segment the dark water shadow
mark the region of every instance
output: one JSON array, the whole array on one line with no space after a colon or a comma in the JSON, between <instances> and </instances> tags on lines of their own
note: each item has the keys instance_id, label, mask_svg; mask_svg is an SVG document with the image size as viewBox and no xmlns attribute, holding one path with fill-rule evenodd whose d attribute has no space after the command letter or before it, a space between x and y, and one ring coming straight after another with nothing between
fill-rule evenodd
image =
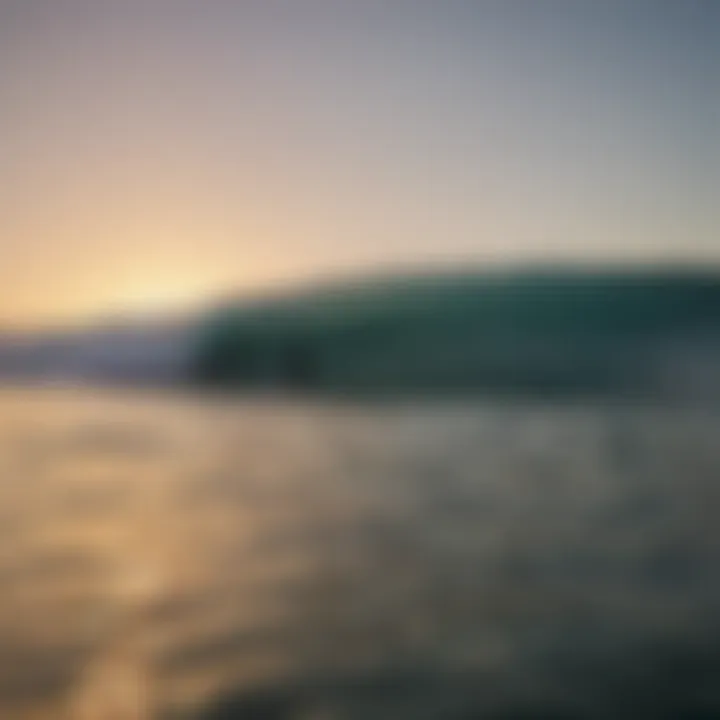
<instances>
[{"instance_id":1,"label":"dark water shadow","mask_svg":"<svg viewBox=\"0 0 720 720\"><path fill-rule=\"evenodd\" d=\"M621 658L601 668L579 663L574 673L569 667L552 690L538 692L532 691L533 684L503 682L498 677L480 674L419 671L377 671L269 687L227 695L200 714L201 720L298 720L308 718L340 720L566 720L592 718L647 720L710 720L720 718L720 695L715 688L720 677L720 648L687 650L667 648Z\"/></svg>"}]
</instances>

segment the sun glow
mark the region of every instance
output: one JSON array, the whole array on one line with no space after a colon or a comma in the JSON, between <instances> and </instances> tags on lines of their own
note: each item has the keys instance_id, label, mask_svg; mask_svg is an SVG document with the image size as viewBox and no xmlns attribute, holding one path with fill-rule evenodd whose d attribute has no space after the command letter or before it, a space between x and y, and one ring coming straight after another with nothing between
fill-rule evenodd
<instances>
[{"instance_id":1,"label":"sun glow","mask_svg":"<svg viewBox=\"0 0 720 720\"><path fill-rule=\"evenodd\" d=\"M155 286L134 288L117 294L111 303L114 309L126 312L148 314L164 313L188 308L200 302L208 294L207 290L192 287L188 285L164 285L159 283Z\"/></svg>"}]
</instances>

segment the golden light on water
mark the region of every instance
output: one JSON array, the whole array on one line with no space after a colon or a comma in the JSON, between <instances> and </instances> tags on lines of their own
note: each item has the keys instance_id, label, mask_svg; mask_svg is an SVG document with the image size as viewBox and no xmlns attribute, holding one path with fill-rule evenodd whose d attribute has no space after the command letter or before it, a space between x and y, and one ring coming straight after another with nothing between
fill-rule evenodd
<instances>
[{"instance_id":1,"label":"golden light on water","mask_svg":"<svg viewBox=\"0 0 720 720\"><path fill-rule=\"evenodd\" d=\"M0 566L5 585L0 602L0 717L9 720L89 720L185 717L195 720L256 716L255 692L288 712L264 717L447 718L446 708L468 709L462 717L493 717L496 705L523 703L589 709L608 697L606 678L628 678L628 703L644 702L649 713L614 713L611 717L662 718L657 709L694 691L684 668L713 669L717 587L708 581L716 565L717 421L709 416L637 408L465 405L386 408L254 401L219 403L189 397L81 389L5 390L0 391L0 465L6 477L23 481L0 483L3 549ZM569 662L591 667L592 677L557 699ZM676 647L679 672L659 688L655 679ZM238 708L234 714L211 712L225 702ZM420 662L435 672L428 677L415 671ZM625 703L624 691L613 691L610 701Z\"/></svg>"}]
</instances>

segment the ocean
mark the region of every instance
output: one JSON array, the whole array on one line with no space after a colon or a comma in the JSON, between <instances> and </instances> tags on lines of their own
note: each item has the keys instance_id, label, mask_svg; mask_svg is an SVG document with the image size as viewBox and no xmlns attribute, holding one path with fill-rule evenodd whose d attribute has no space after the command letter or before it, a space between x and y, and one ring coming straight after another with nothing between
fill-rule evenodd
<instances>
[{"instance_id":1,"label":"ocean","mask_svg":"<svg viewBox=\"0 0 720 720\"><path fill-rule=\"evenodd\" d=\"M720 718L720 415L713 410L633 404L478 401L326 402L268 396L223 397L164 391L99 390L79 387L9 388L0 391L0 714L2 720L218 720L232 718L271 720L467 720L474 718Z\"/></svg>"}]
</instances>

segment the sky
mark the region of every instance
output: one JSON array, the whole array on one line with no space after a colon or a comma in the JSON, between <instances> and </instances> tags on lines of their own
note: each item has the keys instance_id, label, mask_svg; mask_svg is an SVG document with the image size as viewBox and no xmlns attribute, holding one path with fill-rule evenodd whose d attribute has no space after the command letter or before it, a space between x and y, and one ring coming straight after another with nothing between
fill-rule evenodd
<instances>
[{"instance_id":1,"label":"sky","mask_svg":"<svg viewBox=\"0 0 720 720\"><path fill-rule=\"evenodd\" d=\"M412 265L573 261L719 263L720 255L720 1L701 0L0 0L0 322L21 324L84 317L116 307L147 309L191 304L220 293L245 294L340 273L356 274Z\"/></svg>"}]
</instances>

